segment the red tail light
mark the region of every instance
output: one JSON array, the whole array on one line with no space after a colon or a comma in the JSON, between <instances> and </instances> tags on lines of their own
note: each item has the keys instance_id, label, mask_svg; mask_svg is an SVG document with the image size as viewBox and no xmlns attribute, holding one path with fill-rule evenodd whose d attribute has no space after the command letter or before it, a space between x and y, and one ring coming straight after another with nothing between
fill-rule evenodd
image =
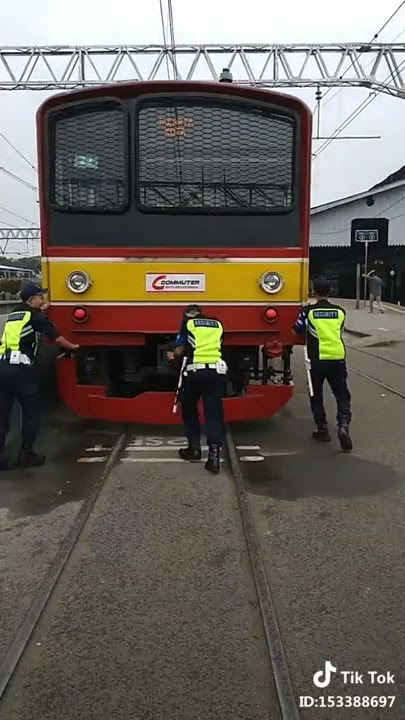
<instances>
[{"instance_id":1,"label":"red tail light","mask_svg":"<svg viewBox=\"0 0 405 720\"><path fill-rule=\"evenodd\" d=\"M273 341L273 342L266 343L264 347L265 352L268 357L272 357L272 358L281 356L283 351L283 346L281 342L277 341Z\"/></svg>"},{"instance_id":2,"label":"red tail light","mask_svg":"<svg viewBox=\"0 0 405 720\"><path fill-rule=\"evenodd\" d=\"M74 321L79 322L83 322L88 319L88 314L86 309L82 307L76 307L73 311L72 316Z\"/></svg>"},{"instance_id":3,"label":"red tail light","mask_svg":"<svg viewBox=\"0 0 405 720\"><path fill-rule=\"evenodd\" d=\"M270 323L275 322L278 318L278 312L275 308L271 307L267 307L264 311L263 316L266 321Z\"/></svg>"}]
</instances>

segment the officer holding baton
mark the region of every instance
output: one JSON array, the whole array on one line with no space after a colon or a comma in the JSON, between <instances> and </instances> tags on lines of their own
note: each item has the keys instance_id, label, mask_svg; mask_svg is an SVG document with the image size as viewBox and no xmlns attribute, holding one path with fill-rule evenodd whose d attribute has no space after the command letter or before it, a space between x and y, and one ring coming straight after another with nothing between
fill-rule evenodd
<instances>
[{"instance_id":1,"label":"officer holding baton","mask_svg":"<svg viewBox=\"0 0 405 720\"><path fill-rule=\"evenodd\" d=\"M188 446L179 450L179 455L182 459L194 462L201 461L201 428L197 402L202 398L205 422L205 429L209 451L205 468L216 475L220 470L220 449L223 442L224 432L223 409L223 396L227 367L222 358L222 348L223 326L217 319L204 315L198 305L190 305L185 311L180 331L177 337L175 351L166 353L168 360L172 361L177 357L186 356L185 368L183 367L183 386L181 403L182 415Z\"/></svg>"},{"instance_id":2,"label":"officer holding baton","mask_svg":"<svg viewBox=\"0 0 405 720\"><path fill-rule=\"evenodd\" d=\"M312 435L315 440L326 442L330 441L330 437L323 400L323 383L327 380L336 399L337 409L338 439L344 452L350 452L352 448L352 442L349 432L349 427L351 420L351 397L347 384L346 350L342 337L346 315L345 311L341 306L331 303L328 298L331 289L328 279L324 277L317 277L314 282L314 291L317 303L303 307L298 316L293 328L296 334L306 333L307 344L306 349L306 361L311 408L317 429Z\"/></svg>"}]
</instances>

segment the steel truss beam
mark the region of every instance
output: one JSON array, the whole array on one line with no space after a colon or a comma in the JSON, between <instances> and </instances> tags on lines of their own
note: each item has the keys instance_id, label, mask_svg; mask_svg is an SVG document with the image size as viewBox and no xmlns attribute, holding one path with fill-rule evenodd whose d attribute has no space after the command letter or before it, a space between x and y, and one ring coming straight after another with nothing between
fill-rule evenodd
<instances>
[{"instance_id":1,"label":"steel truss beam","mask_svg":"<svg viewBox=\"0 0 405 720\"><path fill-rule=\"evenodd\" d=\"M40 228L10 228L0 227L0 254L4 255L8 249L9 242L22 241L39 241L40 237Z\"/></svg>"},{"instance_id":2,"label":"steel truss beam","mask_svg":"<svg viewBox=\"0 0 405 720\"><path fill-rule=\"evenodd\" d=\"M31 240L35 241L40 239L40 228L4 228L0 227L0 240L12 241L19 240Z\"/></svg>"},{"instance_id":3,"label":"steel truss beam","mask_svg":"<svg viewBox=\"0 0 405 720\"><path fill-rule=\"evenodd\" d=\"M275 88L288 87L363 87L405 98L405 43L386 44L336 43L332 44L299 44L283 45L249 44L232 45L212 44L181 44L173 48L160 45L99 46L0 47L0 90L39 90L70 89L128 80L152 80L167 79L168 71L173 79L177 71L179 79L218 80L223 67L231 68L235 83Z\"/></svg>"}]
</instances>

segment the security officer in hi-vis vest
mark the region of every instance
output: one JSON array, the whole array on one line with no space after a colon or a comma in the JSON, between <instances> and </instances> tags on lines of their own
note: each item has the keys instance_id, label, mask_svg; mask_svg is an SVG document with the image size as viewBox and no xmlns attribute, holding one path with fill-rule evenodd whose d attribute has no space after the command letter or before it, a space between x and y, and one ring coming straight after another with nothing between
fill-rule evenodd
<instances>
[{"instance_id":1,"label":"security officer in hi-vis vest","mask_svg":"<svg viewBox=\"0 0 405 720\"><path fill-rule=\"evenodd\" d=\"M314 282L314 293L317 300L315 304L303 307L298 316L293 329L296 334L306 332L308 357L310 362L310 374L312 383L313 393L310 399L312 412L317 428L313 435L314 439L325 442L331 441L328 428L323 400L323 382L327 380L336 399L337 409L338 436L342 449L348 453L352 448L352 443L349 432L349 425L351 421L351 397L347 384L346 352L342 337L346 315L346 311L338 305L333 304L327 299L330 292L330 283L326 277L318 277Z\"/></svg>"},{"instance_id":2,"label":"security officer in hi-vis vest","mask_svg":"<svg viewBox=\"0 0 405 720\"><path fill-rule=\"evenodd\" d=\"M7 317L0 344L0 470L7 470L13 467L4 456L5 443L9 428L10 418L15 398L20 403L22 414L22 443L17 462L19 467L38 466L44 463L45 457L34 452L33 447L39 427L40 419L40 407L38 387L32 366L37 353L39 336L43 335L50 341L58 343L64 350L73 351L79 347L59 335L54 325L44 314L42 310L46 304L44 296L48 290L28 281L22 288L20 294L22 301Z\"/></svg>"},{"instance_id":3,"label":"security officer in hi-vis vest","mask_svg":"<svg viewBox=\"0 0 405 720\"><path fill-rule=\"evenodd\" d=\"M168 360L172 360L185 354L186 359L185 363L181 405L183 421L188 442L188 447L179 450L179 455L182 459L197 462L201 460L201 429L197 402L202 398L205 422L205 429L209 450L205 468L212 473L218 473L220 469L220 450L224 435L223 404L222 400L227 369L226 363L222 359L222 346L223 328L219 320L205 316L197 305L190 305L185 311L180 331L176 339L175 351L167 353Z\"/></svg>"}]
</instances>

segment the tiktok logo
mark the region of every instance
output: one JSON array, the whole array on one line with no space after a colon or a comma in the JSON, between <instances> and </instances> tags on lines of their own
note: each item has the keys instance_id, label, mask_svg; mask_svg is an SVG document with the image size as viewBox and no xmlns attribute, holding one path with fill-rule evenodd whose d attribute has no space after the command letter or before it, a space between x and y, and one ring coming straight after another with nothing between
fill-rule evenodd
<instances>
[{"instance_id":1,"label":"tiktok logo","mask_svg":"<svg viewBox=\"0 0 405 720\"><path fill-rule=\"evenodd\" d=\"M337 670L337 668L333 666L330 661L326 661L324 671L319 671L314 674L313 679L314 684L318 687L323 688L327 687L331 681L332 671L334 674Z\"/></svg>"}]
</instances>

